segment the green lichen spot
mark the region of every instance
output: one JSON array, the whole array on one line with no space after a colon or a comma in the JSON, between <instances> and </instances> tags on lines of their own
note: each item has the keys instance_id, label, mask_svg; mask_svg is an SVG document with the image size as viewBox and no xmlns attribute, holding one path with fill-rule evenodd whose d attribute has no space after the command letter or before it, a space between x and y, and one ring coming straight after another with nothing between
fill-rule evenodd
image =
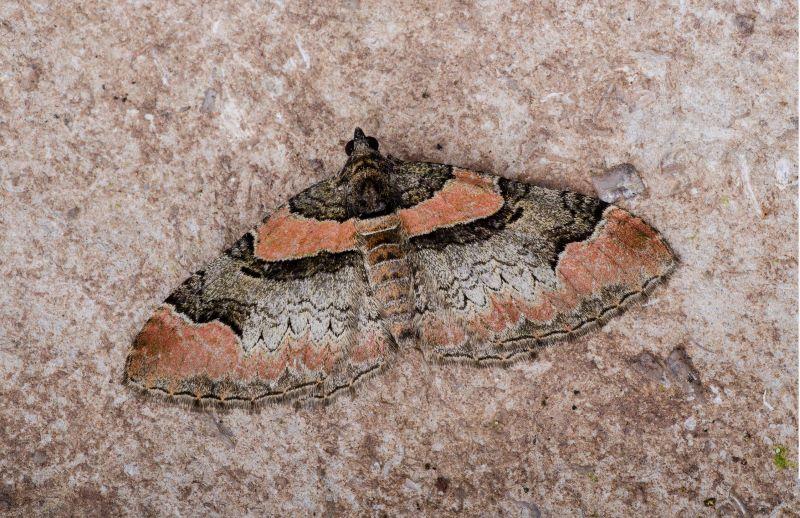
<instances>
[{"instance_id":1,"label":"green lichen spot","mask_svg":"<svg viewBox=\"0 0 800 518\"><path fill-rule=\"evenodd\" d=\"M714 507L716 503L716 499L712 497L713 498L708 498L704 500L704 505L707 507Z\"/></svg>"},{"instance_id":2,"label":"green lichen spot","mask_svg":"<svg viewBox=\"0 0 800 518\"><path fill-rule=\"evenodd\" d=\"M797 466L794 462L788 460L786 457L787 448L782 445L776 445L773 450L774 454L773 458L773 462L777 469L782 470L788 468L793 468Z\"/></svg>"}]
</instances>

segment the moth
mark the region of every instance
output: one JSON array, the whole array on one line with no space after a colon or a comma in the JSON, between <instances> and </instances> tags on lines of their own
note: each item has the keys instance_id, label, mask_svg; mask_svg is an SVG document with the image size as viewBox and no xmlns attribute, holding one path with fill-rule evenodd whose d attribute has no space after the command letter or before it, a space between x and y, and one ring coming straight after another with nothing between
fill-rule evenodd
<instances>
[{"instance_id":1,"label":"moth","mask_svg":"<svg viewBox=\"0 0 800 518\"><path fill-rule=\"evenodd\" d=\"M550 342L576 337L601 325L642 298L672 272L678 262L663 238L649 225L620 208L578 193L554 190L444 164L404 161L380 154L378 141L358 128L344 150L348 157L340 172L294 196L204 268L194 273L161 304L134 340L123 374L128 385L175 399L247 405L276 400L325 401L392 363L401 351L416 347L427 359L482 364L505 363L524 358Z\"/></svg>"}]
</instances>

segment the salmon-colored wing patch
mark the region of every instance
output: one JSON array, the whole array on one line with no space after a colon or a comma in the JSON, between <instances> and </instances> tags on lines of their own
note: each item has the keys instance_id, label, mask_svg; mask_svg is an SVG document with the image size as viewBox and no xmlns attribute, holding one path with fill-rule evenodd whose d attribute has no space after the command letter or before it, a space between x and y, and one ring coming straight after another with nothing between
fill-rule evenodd
<instances>
[{"instance_id":1,"label":"salmon-colored wing patch","mask_svg":"<svg viewBox=\"0 0 800 518\"><path fill-rule=\"evenodd\" d=\"M364 327L347 339L338 340L329 336L320 341L311 339L309 332L298 336L286 336L274 352L261 348L246 353L239 338L228 326L217 321L196 324L176 313L169 305L163 305L153 315L136 338L126 368L126 380L143 388L159 390L168 395L224 401L258 402L263 399L293 397L310 392L321 400L350 384L359 376L380 365L392 344L379 327Z\"/></svg>"},{"instance_id":2,"label":"salmon-colored wing patch","mask_svg":"<svg viewBox=\"0 0 800 518\"><path fill-rule=\"evenodd\" d=\"M284 207L271 216L255 230L257 241L255 247L255 255L266 261L275 261L295 259L317 255L321 252L337 253L356 249L355 230L353 219L342 222L331 220L319 220L307 218L291 213L288 207Z\"/></svg>"},{"instance_id":3,"label":"salmon-colored wing patch","mask_svg":"<svg viewBox=\"0 0 800 518\"><path fill-rule=\"evenodd\" d=\"M410 208L402 209L399 214L404 228L409 237L424 235L440 228L473 221L490 216L502 208L505 200L489 177L465 170L454 169L453 174L454 178L446 183L444 187L432 197Z\"/></svg>"}]
</instances>

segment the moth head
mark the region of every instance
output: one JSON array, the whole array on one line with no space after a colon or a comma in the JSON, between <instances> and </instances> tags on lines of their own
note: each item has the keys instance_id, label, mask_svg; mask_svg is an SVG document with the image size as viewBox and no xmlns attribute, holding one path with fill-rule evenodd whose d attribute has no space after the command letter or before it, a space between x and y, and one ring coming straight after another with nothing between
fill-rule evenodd
<instances>
[{"instance_id":1,"label":"moth head","mask_svg":"<svg viewBox=\"0 0 800 518\"><path fill-rule=\"evenodd\" d=\"M353 159L355 154L356 158L360 156L367 156L376 154L380 157L378 140L373 137L365 135L362 129L357 127L354 132L354 137L346 144L345 149L346 154Z\"/></svg>"},{"instance_id":2,"label":"moth head","mask_svg":"<svg viewBox=\"0 0 800 518\"><path fill-rule=\"evenodd\" d=\"M366 218L382 216L393 212L397 205L391 184L391 162L384 158L378 150L378 142L375 138L365 135L361 128L356 128L353 139L348 142L345 148L348 159L340 175L340 180L346 192L345 199L348 217Z\"/></svg>"}]
</instances>

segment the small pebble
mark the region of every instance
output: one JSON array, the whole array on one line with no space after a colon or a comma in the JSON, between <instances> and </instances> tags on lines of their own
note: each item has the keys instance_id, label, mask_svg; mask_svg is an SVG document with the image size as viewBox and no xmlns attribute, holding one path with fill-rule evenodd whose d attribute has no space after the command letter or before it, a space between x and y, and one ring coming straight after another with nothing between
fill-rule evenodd
<instances>
[{"instance_id":1,"label":"small pebble","mask_svg":"<svg viewBox=\"0 0 800 518\"><path fill-rule=\"evenodd\" d=\"M614 203L621 199L630 199L644 192L645 186L633 164L623 163L606 170L606 171L592 177L592 181L600 199L608 203Z\"/></svg>"}]
</instances>

